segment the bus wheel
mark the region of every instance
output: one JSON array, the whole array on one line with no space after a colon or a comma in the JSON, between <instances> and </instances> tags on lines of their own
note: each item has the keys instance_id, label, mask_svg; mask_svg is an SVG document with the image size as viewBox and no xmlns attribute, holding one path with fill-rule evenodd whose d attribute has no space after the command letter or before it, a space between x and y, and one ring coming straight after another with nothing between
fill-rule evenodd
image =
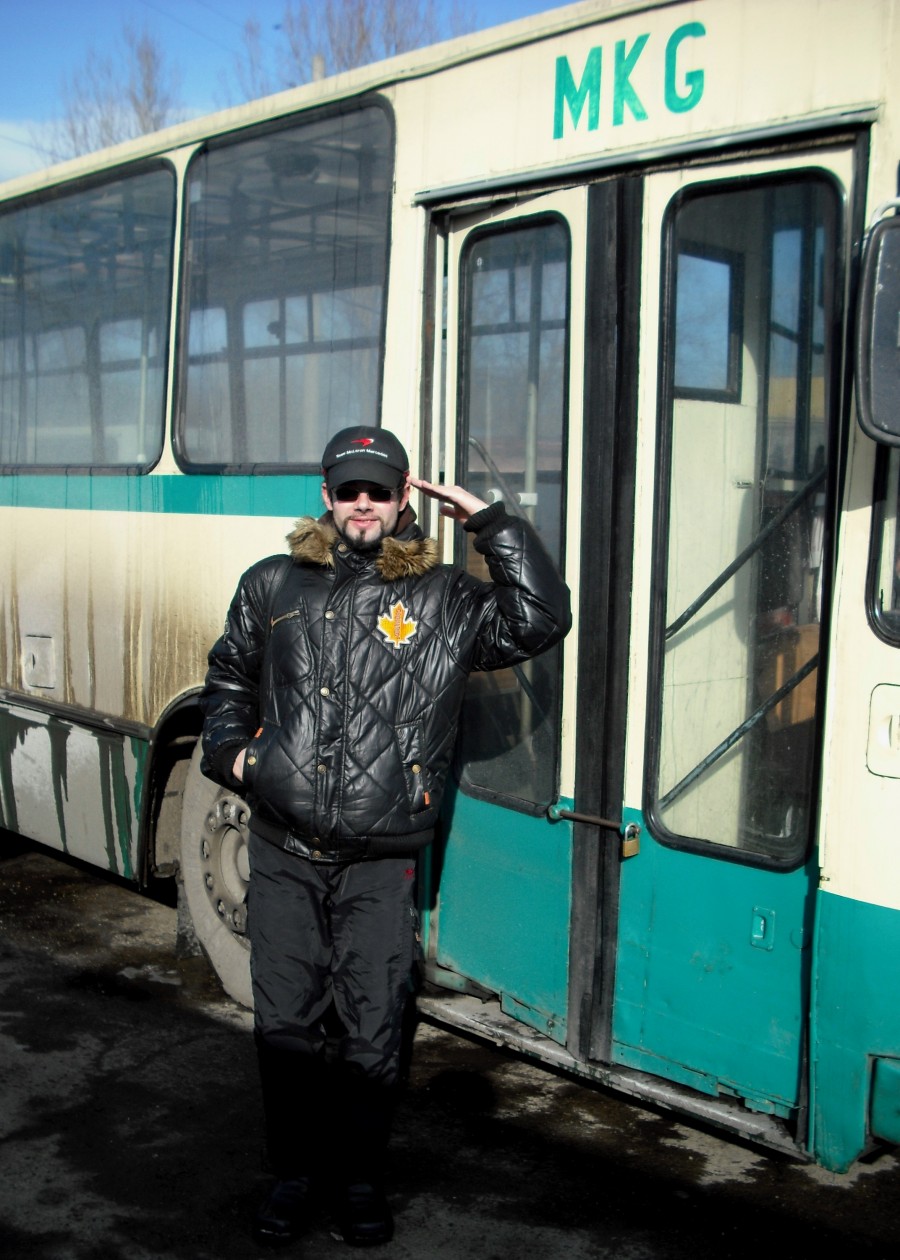
<instances>
[{"instance_id":1,"label":"bus wheel","mask_svg":"<svg viewBox=\"0 0 900 1260\"><path fill-rule=\"evenodd\" d=\"M192 757L184 793L181 826L181 876L188 907L198 939L229 996L247 1007L252 1007L249 962L249 943L246 933L246 895L249 877L248 830L249 807L239 796L211 782L200 771L201 748L198 742Z\"/></svg>"}]
</instances>

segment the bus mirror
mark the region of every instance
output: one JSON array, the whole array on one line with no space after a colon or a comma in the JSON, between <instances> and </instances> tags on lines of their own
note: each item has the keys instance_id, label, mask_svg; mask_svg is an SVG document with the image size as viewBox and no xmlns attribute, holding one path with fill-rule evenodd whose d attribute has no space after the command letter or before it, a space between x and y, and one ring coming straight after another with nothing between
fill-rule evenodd
<instances>
[{"instance_id":1,"label":"bus mirror","mask_svg":"<svg viewBox=\"0 0 900 1260\"><path fill-rule=\"evenodd\" d=\"M857 330L857 406L860 425L867 436L887 445L900 446L900 215L878 220L870 231L864 250Z\"/></svg>"}]
</instances>

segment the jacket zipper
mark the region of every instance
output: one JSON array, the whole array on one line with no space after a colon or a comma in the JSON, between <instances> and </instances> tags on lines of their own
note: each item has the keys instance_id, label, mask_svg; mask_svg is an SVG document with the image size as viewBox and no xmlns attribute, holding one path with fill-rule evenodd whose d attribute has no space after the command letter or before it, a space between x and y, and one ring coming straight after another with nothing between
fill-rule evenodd
<instances>
[{"instance_id":1,"label":"jacket zipper","mask_svg":"<svg viewBox=\"0 0 900 1260\"><path fill-rule=\"evenodd\" d=\"M270 619L270 630L279 623L300 616L301 611L299 608L292 611Z\"/></svg>"}]
</instances>

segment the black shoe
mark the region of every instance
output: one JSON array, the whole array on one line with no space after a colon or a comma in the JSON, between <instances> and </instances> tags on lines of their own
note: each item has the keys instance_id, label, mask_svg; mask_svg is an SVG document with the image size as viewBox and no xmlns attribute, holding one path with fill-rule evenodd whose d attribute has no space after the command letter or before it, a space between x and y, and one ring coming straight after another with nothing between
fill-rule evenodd
<instances>
[{"instance_id":1,"label":"black shoe","mask_svg":"<svg viewBox=\"0 0 900 1260\"><path fill-rule=\"evenodd\" d=\"M308 1228L310 1212L310 1178L277 1180L258 1209L254 1220L253 1231L254 1240L259 1244L274 1247L287 1245L301 1235Z\"/></svg>"},{"instance_id":2,"label":"black shoe","mask_svg":"<svg viewBox=\"0 0 900 1260\"><path fill-rule=\"evenodd\" d=\"M373 1246L388 1243L393 1236L394 1226L392 1214L383 1190L369 1183L355 1183L344 1188L341 1203L341 1230L345 1243L356 1246Z\"/></svg>"}]
</instances>

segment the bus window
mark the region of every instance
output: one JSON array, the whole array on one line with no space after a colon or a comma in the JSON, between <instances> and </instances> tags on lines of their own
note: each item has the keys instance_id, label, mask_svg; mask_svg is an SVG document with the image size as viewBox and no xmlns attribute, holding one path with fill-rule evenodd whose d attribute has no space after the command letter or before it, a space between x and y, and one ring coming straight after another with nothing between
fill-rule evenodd
<instances>
[{"instance_id":1,"label":"bus window","mask_svg":"<svg viewBox=\"0 0 900 1260\"><path fill-rule=\"evenodd\" d=\"M686 242L678 249L676 286L677 302L675 320L678 331L674 364L674 386L677 396L735 401L740 397L741 346L743 342L741 298L743 291L741 256L698 246L691 248Z\"/></svg>"},{"instance_id":2,"label":"bus window","mask_svg":"<svg viewBox=\"0 0 900 1260\"><path fill-rule=\"evenodd\" d=\"M724 845L779 862L797 862L805 851L813 802L813 759L823 546L828 364L833 295L828 284L836 269L836 193L827 180L806 177L790 182L690 193L679 200L668 219L667 395L660 448L663 495L658 607L666 610L657 627L660 667L655 697L658 750L651 771L652 810L663 838ZM695 260L712 260L703 271Z\"/></svg>"},{"instance_id":3,"label":"bus window","mask_svg":"<svg viewBox=\"0 0 900 1260\"><path fill-rule=\"evenodd\" d=\"M565 456L566 376L568 353L568 230L556 219L500 231L474 233L461 259L461 450L459 464L461 482L486 501L501 499L535 525L557 563L562 566L563 469ZM557 791L560 706L560 656L556 649L523 666L471 677L463 718L461 742L464 787L545 808ZM469 543L465 563L479 577L487 576L486 565Z\"/></svg>"},{"instance_id":4,"label":"bus window","mask_svg":"<svg viewBox=\"0 0 900 1260\"><path fill-rule=\"evenodd\" d=\"M0 465L9 468L75 467L144 470L157 460L162 449L165 371L174 217L174 179L170 171L158 169L15 208L0 216Z\"/></svg>"},{"instance_id":5,"label":"bus window","mask_svg":"<svg viewBox=\"0 0 900 1260\"><path fill-rule=\"evenodd\" d=\"M180 458L188 471L203 468L255 469L315 466L329 434L347 425L379 422L392 167L392 124L382 108L371 106L211 146L193 160L189 173L186 350L181 392Z\"/></svg>"}]
</instances>

